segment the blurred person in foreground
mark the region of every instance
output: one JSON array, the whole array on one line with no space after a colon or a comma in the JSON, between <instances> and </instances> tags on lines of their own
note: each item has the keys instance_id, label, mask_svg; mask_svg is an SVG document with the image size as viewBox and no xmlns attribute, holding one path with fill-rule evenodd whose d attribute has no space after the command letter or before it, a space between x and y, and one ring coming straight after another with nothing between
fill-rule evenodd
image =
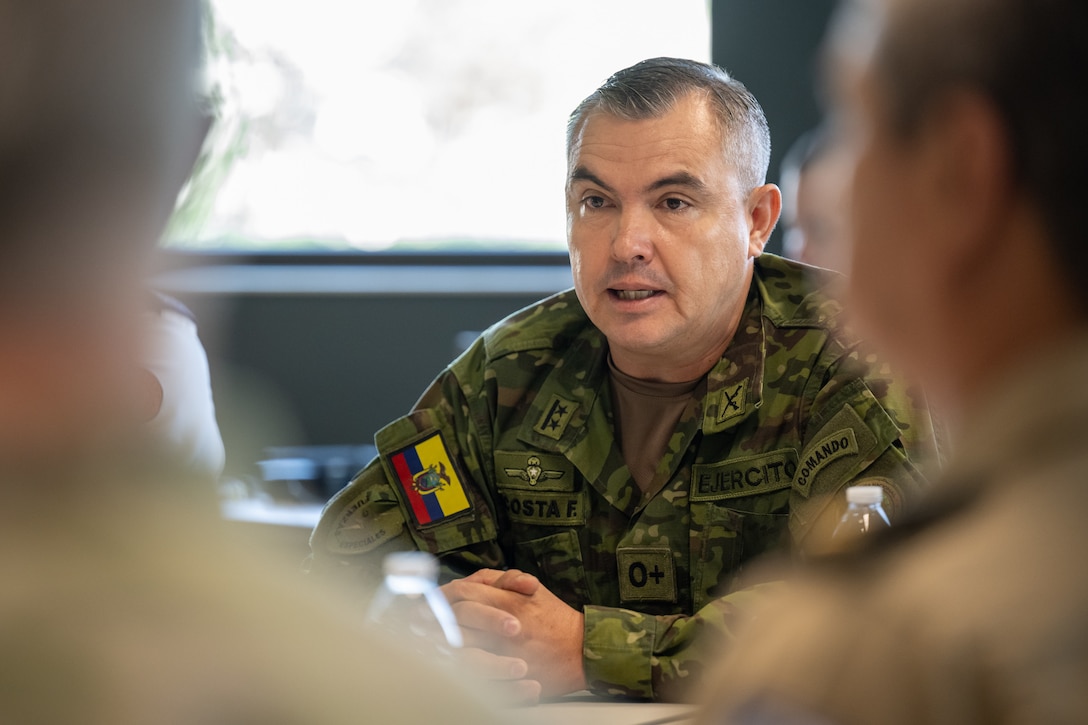
<instances>
[{"instance_id":1,"label":"blurred person in foreground","mask_svg":"<svg viewBox=\"0 0 1088 725\"><path fill-rule=\"evenodd\" d=\"M853 159L851 288L860 320L894 356L935 390L952 424L953 462L926 502L886 535L850 554L827 561L760 618L730 653L705 721L739 723L1009 723L1082 723L1088 720L1088 575L1082 559L1088 548L1088 381L1088 247L1083 218L1088 142L1088 5L1078 0L860 0L846 5L830 41L836 108Z\"/></svg>"},{"instance_id":2,"label":"blurred person in foreground","mask_svg":"<svg viewBox=\"0 0 1088 725\"><path fill-rule=\"evenodd\" d=\"M819 128L802 135L790 148L782 162L783 230L783 256L817 267L842 271L846 268L847 185L850 177L841 152L837 152L826 129Z\"/></svg>"},{"instance_id":3,"label":"blurred person in foreground","mask_svg":"<svg viewBox=\"0 0 1088 725\"><path fill-rule=\"evenodd\" d=\"M444 589L466 634L470 659L529 699L589 688L597 693L663 700L683 699L744 613L758 608L762 591L774 584L742 580L747 560L770 549L803 550L824 538L845 506L842 488L861 480L883 486L893 513L925 483L921 470L932 448L932 428L924 402L838 323L839 305L826 291L831 275L761 252L780 214L779 189L765 182L770 136L762 109L745 87L718 67L683 59L657 58L620 70L575 110L568 125L568 238L575 286L493 325L439 377L411 412L376 435L380 456L329 503L311 540L314 575L366 583L390 550L419 548L439 555L448 581Z\"/></svg>"},{"instance_id":4,"label":"blurred person in foreground","mask_svg":"<svg viewBox=\"0 0 1088 725\"><path fill-rule=\"evenodd\" d=\"M0 721L18 723L225 723L488 722L493 720L451 675L410 657L393 644L352 631L352 616L310 592L272 578L261 561L232 554L238 544L221 532L211 488L177 485L171 472L137 456L145 430L134 366L139 358L146 302L142 271L199 147L202 123L195 96L201 32L199 0L0 0L0 576Z\"/></svg>"}]
</instances>

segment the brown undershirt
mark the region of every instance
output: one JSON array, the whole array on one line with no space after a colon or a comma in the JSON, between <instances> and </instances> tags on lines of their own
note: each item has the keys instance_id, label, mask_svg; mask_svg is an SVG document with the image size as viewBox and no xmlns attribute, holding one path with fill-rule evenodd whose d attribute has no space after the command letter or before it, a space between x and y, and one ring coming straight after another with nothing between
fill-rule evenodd
<instances>
[{"instance_id":1,"label":"brown undershirt","mask_svg":"<svg viewBox=\"0 0 1088 725\"><path fill-rule=\"evenodd\" d=\"M674 383L653 382L632 377L617 369L610 354L608 358L610 378L612 385L612 399L615 436L632 477L644 493L649 491L658 465L666 451L669 442L688 404L694 399L701 399L705 390L705 375L693 381Z\"/></svg>"}]
</instances>

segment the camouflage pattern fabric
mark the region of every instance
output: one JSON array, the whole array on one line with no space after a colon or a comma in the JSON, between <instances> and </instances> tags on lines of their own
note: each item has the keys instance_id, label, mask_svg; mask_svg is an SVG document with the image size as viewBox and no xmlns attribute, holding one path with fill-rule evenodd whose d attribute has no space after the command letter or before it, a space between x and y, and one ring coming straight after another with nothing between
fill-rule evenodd
<instances>
[{"instance_id":1,"label":"camouflage pattern fabric","mask_svg":"<svg viewBox=\"0 0 1088 725\"><path fill-rule=\"evenodd\" d=\"M756 261L754 279L740 326L722 358L708 374L705 398L693 401L682 417L646 496L631 478L615 441L604 335L588 320L573 291L563 292L515 314L488 330L432 384L411 413L376 434L380 456L328 504L312 539L312 572L334 576L372 577L386 552L414 547L438 554L447 579L484 567L521 569L534 574L562 600L585 613L584 666L594 691L655 699L680 699L747 610L759 605L761 587L739 582L747 561L776 548L802 552L827 536L845 505L841 488L862 481L883 485L891 517L924 483L921 464L935 453L933 427L923 400L893 377L881 362L862 351L836 321L841 307L821 290L829 280L825 273L765 254Z\"/></svg>"}]
</instances>

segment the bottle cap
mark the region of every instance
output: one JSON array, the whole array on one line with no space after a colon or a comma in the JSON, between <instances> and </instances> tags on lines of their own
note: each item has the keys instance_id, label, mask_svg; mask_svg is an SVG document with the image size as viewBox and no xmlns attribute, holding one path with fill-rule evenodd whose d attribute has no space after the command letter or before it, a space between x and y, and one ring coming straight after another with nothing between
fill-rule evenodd
<instances>
[{"instance_id":1,"label":"bottle cap","mask_svg":"<svg viewBox=\"0 0 1088 725\"><path fill-rule=\"evenodd\" d=\"M419 551L408 551L404 552L395 552L386 556L383 562L383 569L385 576L416 577L436 582L438 578L438 561L431 553Z\"/></svg>"},{"instance_id":2,"label":"bottle cap","mask_svg":"<svg viewBox=\"0 0 1088 725\"><path fill-rule=\"evenodd\" d=\"M884 494L881 486L877 485L864 485L848 487L846 491L846 496L848 503L865 505L878 504L882 503Z\"/></svg>"}]
</instances>

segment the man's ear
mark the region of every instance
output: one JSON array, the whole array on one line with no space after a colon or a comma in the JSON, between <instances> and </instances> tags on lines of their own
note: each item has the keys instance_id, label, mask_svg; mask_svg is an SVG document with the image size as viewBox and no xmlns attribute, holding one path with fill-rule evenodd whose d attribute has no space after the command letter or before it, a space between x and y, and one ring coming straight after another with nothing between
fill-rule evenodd
<instances>
[{"instance_id":1,"label":"man's ear","mask_svg":"<svg viewBox=\"0 0 1088 725\"><path fill-rule=\"evenodd\" d=\"M1015 187L1008 131L992 103L977 94L962 91L948 94L935 105L922 129L924 161L931 179L932 202L941 210L947 245L941 265L951 274L959 275L985 262L986 258L997 253L995 246L1002 237L1008 214L1014 207Z\"/></svg>"},{"instance_id":2,"label":"man's ear","mask_svg":"<svg viewBox=\"0 0 1088 725\"><path fill-rule=\"evenodd\" d=\"M782 197L779 188L773 184L765 184L753 190L749 196L747 204L747 210L749 221L749 232L748 249L750 257L756 257L761 254L780 216L782 205Z\"/></svg>"}]
</instances>

